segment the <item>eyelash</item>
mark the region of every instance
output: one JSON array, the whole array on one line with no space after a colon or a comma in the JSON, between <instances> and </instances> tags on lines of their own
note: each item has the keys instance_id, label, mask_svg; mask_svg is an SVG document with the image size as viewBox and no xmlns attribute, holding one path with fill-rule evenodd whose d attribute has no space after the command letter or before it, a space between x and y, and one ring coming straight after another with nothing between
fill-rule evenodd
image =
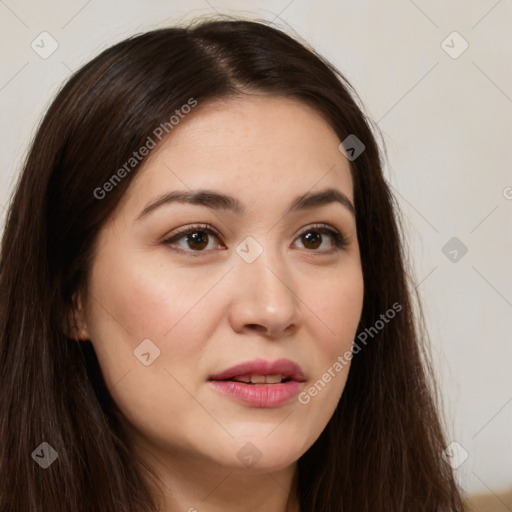
<instances>
[{"instance_id":1,"label":"eyelash","mask_svg":"<svg viewBox=\"0 0 512 512\"><path fill-rule=\"evenodd\" d=\"M329 235L334 241L334 246L327 250L303 249L309 252L316 252L320 254L326 255L343 249L349 245L350 241L338 231L325 224L313 224L300 232L296 238L298 238L310 232L316 232L325 235ZM210 224L198 224L185 227L176 232L162 242L165 245L170 246L177 241L187 235L198 232L203 232L215 236L220 242L221 236ZM207 253L212 250L199 250L195 251L191 249L184 249L175 247L171 249L180 253L184 253L190 256L195 257L199 256L203 253Z\"/></svg>"}]
</instances>

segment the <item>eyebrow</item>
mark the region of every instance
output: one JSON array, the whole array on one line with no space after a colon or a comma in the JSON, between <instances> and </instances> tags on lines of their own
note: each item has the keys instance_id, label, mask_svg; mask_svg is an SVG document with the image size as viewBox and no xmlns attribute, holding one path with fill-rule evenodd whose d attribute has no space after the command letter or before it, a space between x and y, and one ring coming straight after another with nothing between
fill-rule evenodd
<instances>
[{"instance_id":1,"label":"eyebrow","mask_svg":"<svg viewBox=\"0 0 512 512\"><path fill-rule=\"evenodd\" d=\"M197 190L185 191L173 191L161 196L147 205L136 218L136 221L146 216L151 212L165 205L172 203L181 203L204 206L214 210L224 210L231 211L238 214L242 214L245 210L244 205L236 198L210 190L202 189ZM286 212L285 215L298 211L319 207L335 203L339 203L347 209L355 216L355 207L347 196L342 192L334 188L329 188L315 193L308 192L295 198Z\"/></svg>"}]
</instances>

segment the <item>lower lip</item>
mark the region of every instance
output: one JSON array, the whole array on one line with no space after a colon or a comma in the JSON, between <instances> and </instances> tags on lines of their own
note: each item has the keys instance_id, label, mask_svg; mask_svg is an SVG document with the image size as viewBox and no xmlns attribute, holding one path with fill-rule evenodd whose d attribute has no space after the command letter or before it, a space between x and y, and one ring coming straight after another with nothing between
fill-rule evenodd
<instances>
[{"instance_id":1,"label":"lower lip","mask_svg":"<svg viewBox=\"0 0 512 512\"><path fill-rule=\"evenodd\" d=\"M298 395L302 386L302 382L293 381L277 384L249 384L233 381L213 381L212 379L211 383L217 390L226 395L231 397L241 403L252 407L267 408L279 407L289 402Z\"/></svg>"}]
</instances>

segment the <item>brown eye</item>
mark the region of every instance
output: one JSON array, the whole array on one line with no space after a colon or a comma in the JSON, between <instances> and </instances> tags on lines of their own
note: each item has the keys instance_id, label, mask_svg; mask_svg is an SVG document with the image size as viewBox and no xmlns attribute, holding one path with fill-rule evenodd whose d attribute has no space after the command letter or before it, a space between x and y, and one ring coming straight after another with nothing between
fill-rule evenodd
<instances>
[{"instance_id":1,"label":"brown eye","mask_svg":"<svg viewBox=\"0 0 512 512\"><path fill-rule=\"evenodd\" d=\"M348 242L342 234L326 226L321 225L311 227L302 232L302 233L298 238L302 244L304 249L320 253L329 253L335 250L340 249L348 245Z\"/></svg>"},{"instance_id":2,"label":"brown eye","mask_svg":"<svg viewBox=\"0 0 512 512\"><path fill-rule=\"evenodd\" d=\"M192 226L179 231L163 242L165 245L174 246L179 251L190 252L208 252L213 249L220 248L226 248L220 243L219 236L207 225L203 225L201 226Z\"/></svg>"},{"instance_id":3,"label":"brown eye","mask_svg":"<svg viewBox=\"0 0 512 512\"><path fill-rule=\"evenodd\" d=\"M310 231L307 233L302 235L303 245L304 243L305 248L310 249L316 249L321 245L322 241L322 234L321 234L317 231Z\"/></svg>"},{"instance_id":4,"label":"brown eye","mask_svg":"<svg viewBox=\"0 0 512 512\"><path fill-rule=\"evenodd\" d=\"M209 236L206 232L202 231L195 231L185 236L186 241L189 248L195 250L201 250L205 248L208 244Z\"/></svg>"}]
</instances>

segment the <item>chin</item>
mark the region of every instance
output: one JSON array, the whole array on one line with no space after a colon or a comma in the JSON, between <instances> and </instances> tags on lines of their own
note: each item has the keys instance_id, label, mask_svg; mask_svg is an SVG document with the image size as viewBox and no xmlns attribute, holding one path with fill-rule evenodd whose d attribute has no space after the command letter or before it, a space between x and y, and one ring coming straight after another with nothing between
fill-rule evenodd
<instances>
[{"instance_id":1,"label":"chin","mask_svg":"<svg viewBox=\"0 0 512 512\"><path fill-rule=\"evenodd\" d=\"M289 433L285 436L274 433L269 436L267 430L264 434L239 437L217 444L217 451L212 457L221 465L255 474L280 471L294 464L304 452L304 440L298 439L296 432L293 438Z\"/></svg>"}]
</instances>

